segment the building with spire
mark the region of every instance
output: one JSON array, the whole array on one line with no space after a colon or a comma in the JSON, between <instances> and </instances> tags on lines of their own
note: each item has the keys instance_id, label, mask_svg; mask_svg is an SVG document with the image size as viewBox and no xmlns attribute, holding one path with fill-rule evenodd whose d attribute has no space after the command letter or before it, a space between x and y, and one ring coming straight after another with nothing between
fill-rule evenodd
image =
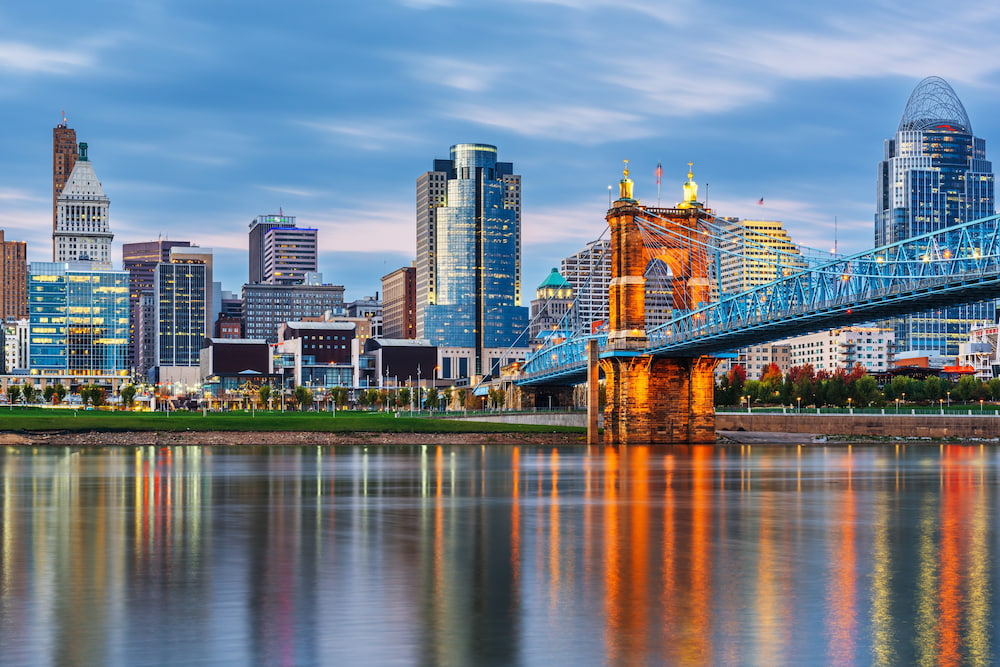
<instances>
[{"instance_id":1,"label":"building with spire","mask_svg":"<svg viewBox=\"0 0 1000 667\"><path fill-rule=\"evenodd\" d=\"M110 245L114 235L110 231L108 212L110 203L89 159L87 143L80 143L76 161L63 189L57 198L55 227L53 233L53 253L55 262L90 262L111 269Z\"/></svg>"},{"instance_id":2,"label":"building with spire","mask_svg":"<svg viewBox=\"0 0 1000 667\"><path fill-rule=\"evenodd\" d=\"M417 250L416 255L417 337L430 340L441 352L440 377L448 380L497 374L501 366L524 357L528 349L528 309L521 305L521 176L514 174L512 162L498 162L496 146L470 143L451 146L448 160L434 160L433 170L417 178Z\"/></svg>"},{"instance_id":3,"label":"building with spire","mask_svg":"<svg viewBox=\"0 0 1000 667\"><path fill-rule=\"evenodd\" d=\"M875 223L875 243L877 247L995 214L994 177L991 164L986 158L985 140L974 135L966 110L950 85L940 77L929 77L920 82L909 97L894 137L885 141L884 158L878 165ZM894 328L897 351L933 351L947 355L956 355L975 321L994 321L995 303L990 301L906 316L884 323Z\"/></svg>"}]
</instances>

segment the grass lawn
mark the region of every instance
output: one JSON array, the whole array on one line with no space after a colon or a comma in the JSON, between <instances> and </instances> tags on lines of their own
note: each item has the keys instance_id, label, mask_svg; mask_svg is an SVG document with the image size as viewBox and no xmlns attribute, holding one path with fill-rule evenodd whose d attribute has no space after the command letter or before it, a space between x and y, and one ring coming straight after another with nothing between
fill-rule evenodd
<instances>
[{"instance_id":1,"label":"grass lawn","mask_svg":"<svg viewBox=\"0 0 1000 667\"><path fill-rule=\"evenodd\" d=\"M478 433L585 432L583 428L540 425L475 422L433 418L395 417L392 413L339 411L335 417L329 412L275 412L271 411L211 413L189 412L117 412L86 410L1 407L0 412L0 431L29 432L48 431L71 432L178 431L298 431L412 433Z\"/></svg>"}]
</instances>

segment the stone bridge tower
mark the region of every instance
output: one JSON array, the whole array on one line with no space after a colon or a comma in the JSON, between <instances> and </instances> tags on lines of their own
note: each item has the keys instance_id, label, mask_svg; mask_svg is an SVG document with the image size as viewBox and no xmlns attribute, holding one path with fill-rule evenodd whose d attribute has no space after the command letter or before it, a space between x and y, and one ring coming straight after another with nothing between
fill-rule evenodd
<instances>
[{"instance_id":1,"label":"stone bridge tower","mask_svg":"<svg viewBox=\"0 0 1000 667\"><path fill-rule=\"evenodd\" d=\"M605 374L607 399L604 415L604 443L609 444L668 444L707 443L715 441L714 370L717 360L711 357L657 357L644 352L648 344L645 328L645 269L651 258L660 258L670 266L673 276L674 308L691 309L710 299L707 253L701 245L693 242L679 244L669 250L652 254L645 248L639 222L655 213L657 224L663 227L665 219L677 237L691 238L697 231L697 221L707 213L697 199L697 186L690 171L684 189L684 200L674 209L646 209L633 196L633 185L626 168L620 184L620 196L606 215L611 234L612 278L609 293L610 316L608 345L600 354L599 363Z\"/></svg>"}]
</instances>

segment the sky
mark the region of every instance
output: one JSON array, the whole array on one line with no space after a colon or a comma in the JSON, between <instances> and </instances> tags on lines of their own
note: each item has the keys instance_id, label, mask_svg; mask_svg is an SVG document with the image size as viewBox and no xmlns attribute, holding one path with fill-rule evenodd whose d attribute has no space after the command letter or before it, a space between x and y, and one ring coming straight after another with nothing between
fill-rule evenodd
<instances>
[{"instance_id":1,"label":"sky","mask_svg":"<svg viewBox=\"0 0 1000 667\"><path fill-rule=\"evenodd\" d=\"M796 243L851 253L872 247L876 167L914 87L927 75L946 78L966 106L975 134L986 139L988 156L1000 155L1000 5L962 0L952 2L855 0L818 4L789 0L701 0L509 0L498 4L471 0L290 0L283 2L212 0L50 0L44 3L4 3L0 11L0 226L8 240L27 240L29 261L51 260L51 130L63 117L89 147L89 156L110 200L115 262L120 267L120 243L170 238L215 249L215 278L237 294L247 277L247 230L254 216L282 211L319 230L320 268L326 283L344 285L346 301L376 294L381 276L410 263L415 257L415 179L458 142L489 143L521 174L524 305L554 266L604 233L609 187L621 178L622 160L628 159L637 197L645 204L657 204L656 164L663 163L662 205L676 204L691 161L702 200L719 215L782 221Z\"/></svg>"}]
</instances>

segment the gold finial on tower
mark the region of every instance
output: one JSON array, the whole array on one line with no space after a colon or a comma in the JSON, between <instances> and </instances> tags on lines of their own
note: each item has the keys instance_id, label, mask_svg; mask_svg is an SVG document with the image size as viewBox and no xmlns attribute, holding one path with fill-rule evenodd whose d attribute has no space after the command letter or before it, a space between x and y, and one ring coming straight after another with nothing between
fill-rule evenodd
<instances>
[{"instance_id":1,"label":"gold finial on tower","mask_svg":"<svg viewBox=\"0 0 1000 667\"><path fill-rule=\"evenodd\" d=\"M678 206L681 208L692 208L701 204L697 201L698 185L694 180L693 171L693 162L689 162L688 180L683 186L684 197L682 202Z\"/></svg>"},{"instance_id":2,"label":"gold finial on tower","mask_svg":"<svg viewBox=\"0 0 1000 667\"><path fill-rule=\"evenodd\" d=\"M629 177L628 161L627 158L624 162L623 177L619 183L620 189L620 199L625 200L633 200L633 182Z\"/></svg>"}]
</instances>

